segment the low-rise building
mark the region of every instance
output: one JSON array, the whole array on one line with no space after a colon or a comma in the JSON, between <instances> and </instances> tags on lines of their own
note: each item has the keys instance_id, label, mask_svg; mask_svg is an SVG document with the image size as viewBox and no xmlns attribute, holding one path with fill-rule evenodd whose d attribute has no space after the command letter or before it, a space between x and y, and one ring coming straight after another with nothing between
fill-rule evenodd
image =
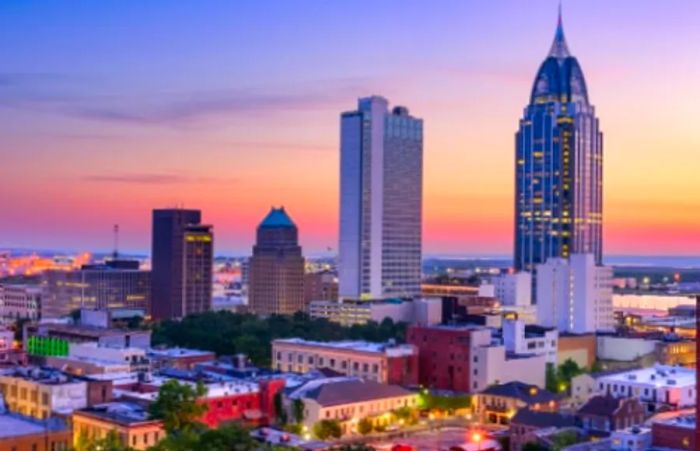
<instances>
[{"instance_id":1,"label":"low-rise building","mask_svg":"<svg viewBox=\"0 0 700 451\"><path fill-rule=\"evenodd\" d=\"M475 413L482 421L490 423L507 425L520 409L527 409L538 411L556 412L559 407L559 397L552 393L537 386L515 381L503 384L493 385L480 392L473 395L472 405Z\"/></svg>"},{"instance_id":2,"label":"low-rise building","mask_svg":"<svg viewBox=\"0 0 700 451\"><path fill-rule=\"evenodd\" d=\"M359 324L365 324L370 321L381 323L387 317L395 322L401 322L423 324L439 324L442 320L442 308L440 299L418 299L412 300L394 299L372 300L353 300L345 299L340 301L314 300L308 304L309 315L314 318L321 318L347 326Z\"/></svg>"},{"instance_id":3,"label":"low-rise building","mask_svg":"<svg viewBox=\"0 0 700 451\"><path fill-rule=\"evenodd\" d=\"M194 386L198 381L203 383L206 389L206 395L198 402L205 404L207 408L200 421L213 428L230 421L246 421L256 424L265 424L275 419L274 396L284 388L284 381L273 378L257 381L237 379L221 375L217 376L178 370L171 370L155 376L149 375L115 381L113 391L115 399L120 399L141 404L147 404L156 400L161 386L167 381L173 379L181 383Z\"/></svg>"},{"instance_id":4,"label":"low-rise building","mask_svg":"<svg viewBox=\"0 0 700 451\"><path fill-rule=\"evenodd\" d=\"M542 411L525 408L517 411L517 413L510 419L509 434L510 451L520 451L525 444L537 441L535 432L545 429L556 429L573 427L577 424L574 415L566 415L556 412Z\"/></svg>"},{"instance_id":5,"label":"low-rise building","mask_svg":"<svg viewBox=\"0 0 700 451\"><path fill-rule=\"evenodd\" d=\"M146 409L139 404L127 402L111 402L75 411L72 416L73 428L73 444L77 446L87 440L94 440L103 438L111 433L115 433L123 446L138 450L144 450L156 444L166 435L163 426L162 421L151 419Z\"/></svg>"},{"instance_id":6,"label":"low-rise building","mask_svg":"<svg viewBox=\"0 0 700 451\"><path fill-rule=\"evenodd\" d=\"M116 348L123 348L134 347L144 349L150 349L151 331L147 330L131 330L78 325L61 322L43 322L36 324L25 324L24 329L24 347L31 355L34 348L41 348L48 340L52 343L63 343L63 350L59 355L68 355L71 344L88 343L96 343L100 346Z\"/></svg>"},{"instance_id":7,"label":"low-rise building","mask_svg":"<svg viewBox=\"0 0 700 451\"><path fill-rule=\"evenodd\" d=\"M11 372L0 375L0 391L9 410L17 413L39 419L49 418L53 414L67 415L78 409L88 406L88 397L87 382L71 378L60 372L43 370L38 368L19 368Z\"/></svg>"},{"instance_id":8,"label":"low-rise building","mask_svg":"<svg viewBox=\"0 0 700 451\"><path fill-rule=\"evenodd\" d=\"M697 450L698 443L696 443L696 419L695 414L683 414L675 417L659 420L652 423L652 447L667 450Z\"/></svg>"},{"instance_id":9,"label":"low-rise building","mask_svg":"<svg viewBox=\"0 0 700 451\"><path fill-rule=\"evenodd\" d=\"M327 368L344 375L360 377L378 382L405 385L416 385L418 381L418 349L410 344L374 343L359 341L317 342L294 338L273 340L272 345L272 365L276 370L304 373L317 369Z\"/></svg>"},{"instance_id":10,"label":"low-rise building","mask_svg":"<svg viewBox=\"0 0 700 451\"><path fill-rule=\"evenodd\" d=\"M407 341L419 349L420 375L420 383L427 387L462 392L478 392L490 385L520 380L544 388L547 359L545 355L525 354L509 352L500 339L493 337L493 329L481 326L435 326L431 327L411 326L407 334Z\"/></svg>"},{"instance_id":11,"label":"low-rise building","mask_svg":"<svg viewBox=\"0 0 700 451\"><path fill-rule=\"evenodd\" d=\"M639 426L635 426L615 431L611 434L611 451L646 451L651 447L652 439L651 428Z\"/></svg>"},{"instance_id":12,"label":"low-rise building","mask_svg":"<svg viewBox=\"0 0 700 451\"><path fill-rule=\"evenodd\" d=\"M597 357L597 340L596 335L592 333L588 334L582 334L560 333L558 337L557 365L561 365L566 361L570 359L577 363L581 367L590 369L595 362Z\"/></svg>"},{"instance_id":13,"label":"low-rise building","mask_svg":"<svg viewBox=\"0 0 700 451\"><path fill-rule=\"evenodd\" d=\"M558 342L558 331L554 328L546 328L535 325L526 325L523 320L503 319L502 336L507 351L520 354L532 354L545 356L547 363L557 364Z\"/></svg>"},{"instance_id":14,"label":"low-rise building","mask_svg":"<svg viewBox=\"0 0 700 451\"><path fill-rule=\"evenodd\" d=\"M42 293L42 289L40 285L28 283L0 283L0 322L12 322L18 319L25 319L33 321L40 319L40 313Z\"/></svg>"},{"instance_id":15,"label":"low-rise building","mask_svg":"<svg viewBox=\"0 0 700 451\"><path fill-rule=\"evenodd\" d=\"M597 379L597 393L606 394L619 398L636 397L645 404L649 413L655 412L663 407L673 410L695 406L697 393L695 369L659 365L655 365L652 367L603 375Z\"/></svg>"},{"instance_id":16,"label":"low-rise building","mask_svg":"<svg viewBox=\"0 0 700 451\"><path fill-rule=\"evenodd\" d=\"M59 418L51 418L44 420L38 420L34 418L4 412L0 412L0 450L5 451L66 451L70 449L72 444L71 430L64 420Z\"/></svg>"},{"instance_id":17,"label":"low-rise building","mask_svg":"<svg viewBox=\"0 0 700 451\"><path fill-rule=\"evenodd\" d=\"M148 351L148 357L151 359L154 369L167 368L174 368L188 370L193 369L197 364L211 363L216 360L216 355L214 352L183 348L177 347L171 348L153 348Z\"/></svg>"},{"instance_id":18,"label":"low-rise building","mask_svg":"<svg viewBox=\"0 0 700 451\"><path fill-rule=\"evenodd\" d=\"M288 399L302 401L304 406L304 425L312 431L314 425L323 420L334 420L339 422L343 435L358 433L357 426L359 420L367 418L371 420L374 426L387 426L392 422L391 411L402 408L415 408L418 403L418 397L416 393L396 385L383 384L368 380L362 380L358 378L337 378L311 381L298 388L287 395Z\"/></svg>"},{"instance_id":19,"label":"low-rise building","mask_svg":"<svg viewBox=\"0 0 700 451\"><path fill-rule=\"evenodd\" d=\"M600 436L609 436L611 432L640 425L645 420L645 408L641 402L635 398L617 398L610 395L599 395L590 399L578 410L576 415L582 427L590 433Z\"/></svg>"}]
</instances>

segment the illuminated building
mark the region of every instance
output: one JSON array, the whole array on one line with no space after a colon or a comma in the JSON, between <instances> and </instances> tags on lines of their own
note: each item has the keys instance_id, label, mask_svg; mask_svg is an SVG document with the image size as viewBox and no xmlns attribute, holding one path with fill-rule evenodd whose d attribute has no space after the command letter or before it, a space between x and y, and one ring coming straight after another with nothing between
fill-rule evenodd
<instances>
[{"instance_id":1,"label":"illuminated building","mask_svg":"<svg viewBox=\"0 0 700 451\"><path fill-rule=\"evenodd\" d=\"M532 88L529 106L525 108L516 137L515 240L514 264L517 270L531 270L551 257L567 257L575 253L592 253L598 265L602 259L602 195L603 137L594 108L589 102L585 80L579 63L569 52L565 38L560 13L554 41L549 53L539 69Z\"/></svg>"},{"instance_id":2,"label":"illuminated building","mask_svg":"<svg viewBox=\"0 0 700 451\"><path fill-rule=\"evenodd\" d=\"M376 343L360 341L317 342L294 338L277 339L272 342L272 366L275 370L303 373L323 369L329 369L343 375L356 377L381 383L408 385L416 385L418 381L418 349L414 346L407 344Z\"/></svg>"},{"instance_id":3,"label":"illuminated building","mask_svg":"<svg viewBox=\"0 0 700 451\"><path fill-rule=\"evenodd\" d=\"M22 318L22 319L37 320L40 318L40 310L42 294L42 287L38 284L14 282L12 283L0 283L0 321L13 321Z\"/></svg>"},{"instance_id":4,"label":"illuminated building","mask_svg":"<svg viewBox=\"0 0 700 451\"><path fill-rule=\"evenodd\" d=\"M151 314L156 319L164 319L181 318L190 314L211 310L213 281L213 226L201 225L201 212L197 210L175 209L155 209L153 213L152 244L152 292Z\"/></svg>"},{"instance_id":5,"label":"illuminated building","mask_svg":"<svg viewBox=\"0 0 700 451\"><path fill-rule=\"evenodd\" d=\"M266 315L273 314L293 314L299 311L305 310L304 295L304 259L302 255L302 250L298 243L298 231L296 226L283 208L277 209L273 208L259 225L257 229L257 239L253 250L253 254L249 261L250 268L249 281L249 309L258 314Z\"/></svg>"},{"instance_id":6,"label":"illuminated building","mask_svg":"<svg viewBox=\"0 0 700 451\"><path fill-rule=\"evenodd\" d=\"M423 120L410 116L406 108L398 106L389 111L387 99L376 96L359 99L357 110L343 113L341 117L340 231L339 240L339 297L353 299L399 297L412 297L420 294L421 273L423 140Z\"/></svg>"},{"instance_id":7,"label":"illuminated building","mask_svg":"<svg viewBox=\"0 0 700 451\"><path fill-rule=\"evenodd\" d=\"M536 290L538 324L547 327L557 327L559 331L579 334L605 330L609 331L614 330L614 322L612 302L612 267L596 266L594 254L573 254L568 259L560 258L549 258L546 263L536 265Z\"/></svg>"},{"instance_id":8,"label":"illuminated building","mask_svg":"<svg viewBox=\"0 0 700 451\"><path fill-rule=\"evenodd\" d=\"M137 261L114 260L98 265L84 265L81 269L72 271L52 270L47 271L42 274L42 281L43 291L41 299L41 318L57 318L68 315L72 312L79 309L133 309L146 312L150 297L150 271L140 270Z\"/></svg>"}]
</instances>

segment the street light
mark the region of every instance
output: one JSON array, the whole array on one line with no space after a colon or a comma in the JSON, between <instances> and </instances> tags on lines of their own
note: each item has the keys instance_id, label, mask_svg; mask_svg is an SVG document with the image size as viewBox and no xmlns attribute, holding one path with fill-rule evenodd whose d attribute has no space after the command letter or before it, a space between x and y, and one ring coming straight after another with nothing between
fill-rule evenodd
<instances>
[{"instance_id":1,"label":"street light","mask_svg":"<svg viewBox=\"0 0 700 451\"><path fill-rule=\"evenodd\" d=\"M478 445L477 450L478 451L482 450L481 449L481 442L483 438L481 433L477 431L472 433L472 441Z\"/></svg>"}]
</instances>

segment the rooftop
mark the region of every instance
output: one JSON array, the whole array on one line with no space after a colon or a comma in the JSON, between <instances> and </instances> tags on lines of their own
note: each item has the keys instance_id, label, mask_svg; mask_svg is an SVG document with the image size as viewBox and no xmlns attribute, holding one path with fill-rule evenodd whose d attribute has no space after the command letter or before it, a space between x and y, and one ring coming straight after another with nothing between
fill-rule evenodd
<instances>
[{"instance_id":1,"label":"rooftop","mask_svg":"<svg viewBox=\"0 0 700 451\"><path fill-rule=\"evenodd\" d=\"M566 415L556 412L535 411L530 409L524 408L526 409L520 409L511 420L512 424L531 426L540 428L553 427L559 428L575 426L576 420L574 416L570 415Z\"/></svg>"},{"instance_id":2,"label":"rooftop","mask_svg":"<svg viewBox=\"0 0 700 451\"><path fill-rule=\"evenodd\" d=\"M210 355L213 357L216 355L213 352L201 350L184 348L175 347L171 348L167 348L163 349L151 348L148 352L148 356L159 357L167 357L171 358L176 357L189 357L206 356Z\"/></svg>"},{"instance_id":3,"label":"rooftop","mask_svg":"<svg viewBox=\"0 0 700 451\"><path fill-rule=\"evenodd\" d=\"M44 385L53 385L76 384L83 382L76 380L62 372L54 369L41 368L37 367L16 367L0 374L0 377L9 377L31 381Z\"/></svg>"},{"instance_id":4,"label":"rooftop","mask_svg":"<svg viewBox=\"0 0 700 451\"><path fill-rule=\"evenodd\" d=\"M682 428L695 429L696 423L696 416L693 414L687 414L683 415L680 415L670 418L657 421L654 421L654 424L658 423L670 426L674 426Z\"/></svg>"},{"instance_id":5,"label":"rooftop","mask_svg":"<svg viewBox=\"0 0 700 451\"><path fill-rule=\"evenodd\" d=\"M47 430L52 431L56 431L67 430L67 425L61 420L57 418L53 418L42 421L14 414L4 413L0 413L0 439L33 434L39 434L43 433Z\"/></svg>"},{"instance_id":6,"label":"rooftop","mask_svg":"<svg viewBox=\"0 0 700 451\"><path fill-rule=\"evenodd\" d=\"M641 384L655 387L656 388L672 386L683 387L688 387L695 386L696 382L696 371L693 369L658 364L652 367L606 375L596 378L599 380L607 382L621 382Z\"/></svg>"},{"instance_id":7,"label":"rooftop","mask_svg":"<svg viewBox=\"0 0 700 451\"><path fill-rule=\"evenodd\" d=\"M273 228L274 227L296 227L294 223L286 212L284 207L276 208L272 207L270 211L260 224L259 227Z\"/></svg>"},{"instance_id":8,"label":"rooftop","mask_svg":"<svg viewBox=\"0 0 700 451\"><path fill-rule=\"evenodd\" d=\"M305 391L301 397L306 398L313 399L321 406L329 406L349 404L389 398L395 398L413 395L415 393L396 385L381 384L373 381L357 379L338 378L340 379L329 379L328 382L320 384L310 389Z\"/></svg>"},{"instance_id":9,"label":"rooftop","mask_svg":"<svg viewBox=\"0 0 700 451\"><path fill-rule=\"evenodd\" d=\"M289 338L285 339L275 339L272 344L280 343L313 347L317 347L368 353L382 353L391 356L411 355L415 353L415 349L412 345L406 344L379 343L363 341L346 341L324 342L306 340L299 338Z\"/></svg>"},{"instance_id":10,"label":"rooftop","mask_svg":"<svg viewBox=\"0 0 700 451\"><path fill-rule=\"evenodd\" d=\"M146 409L142 406L138 404L129 402L111 402L97 405L74 412L79 415L85 415L114 422L126 426L130 426L135 424L153 421L154 422L159 420L151 420Z\"/></svg>"},{"instance_id":11,"label":"rooftop","mask_svg":"<svg viewBox=\"0 0 700 451\"><path fill-rule=\"evenodd\" d=\"M577 414L604 416L610 416L620 408L628 399L622 398L617 398L608 394L607 396L595 396L591 398L578 410Z\"/></svg>"},{"instance_id":12,"label":"rooftop","mask_svg":"<svg viewBox=\"0 0 700 451\"><path fill-rule=\"evenodd\" d=\"M506 397L519 399L529 405L534 404L546 403L559 400L558 396L546 390L540 388L534 385L531 385L517 381L507 383L489 386L479 394L486 394L496 396Z\"/></svg>"}]
</instances>

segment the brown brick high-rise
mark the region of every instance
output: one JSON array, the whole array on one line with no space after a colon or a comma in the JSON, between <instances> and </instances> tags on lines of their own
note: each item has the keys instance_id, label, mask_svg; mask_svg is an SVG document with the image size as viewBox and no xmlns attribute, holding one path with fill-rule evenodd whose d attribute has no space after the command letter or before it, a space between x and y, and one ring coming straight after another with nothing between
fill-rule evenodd
<instances>
[{"instance_id":1,"label":"brown brick high-rise","mask_svg":"<svg viewBox=\"0 0 700 451\"><path fill-rule=\"evenodd\" d=\"M298 229L282 207L278 209L273 208L257 228L257 239L250 262L249 289L249 307L255 313L263 315L278 314L292 314L305 309L304 296L304 261L301 248L298 244Z\"/></svg>"}]
</instances>

